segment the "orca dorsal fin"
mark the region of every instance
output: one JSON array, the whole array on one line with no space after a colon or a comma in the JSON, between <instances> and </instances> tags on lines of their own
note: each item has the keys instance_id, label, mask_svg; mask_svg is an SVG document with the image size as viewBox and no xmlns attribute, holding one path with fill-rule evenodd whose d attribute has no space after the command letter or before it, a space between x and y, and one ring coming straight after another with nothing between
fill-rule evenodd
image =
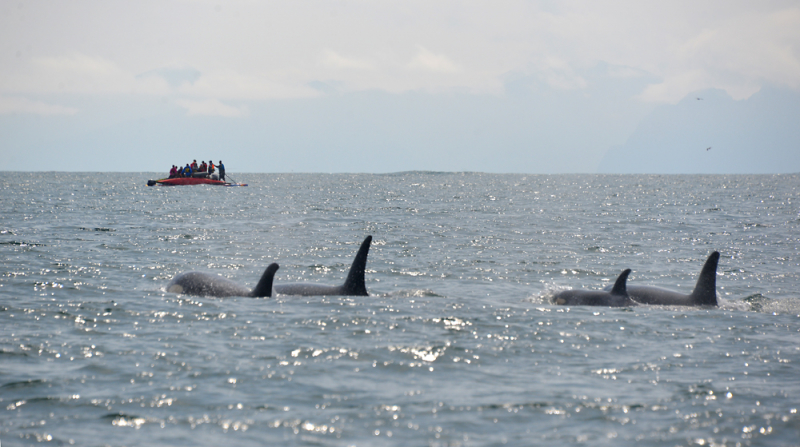
<instances>
[{"instance_id":1,"label":"orca dorsal fin","mask_svg":"<svg viewBox=\"0 0 800 447\"><path fill-rule=\"evenodd\" d=\"M615 282L614 286L610 292L610 294L615 295L622 295L627 296L626 282L628 277L631 272L631 269L626 269L619 275Z\"/></svg>"},{"instance_id":2,"label":"orca dorsal fin","mask_svg":"<svg viewBox=\"0 0 800 447\"><path fill-rule=\"evenodd\" d=\"M271 263L265 270L256 287L251 292L250 296L255 297L271 297L273 285L274 276L279 267L278 263Z\"/></svg>"},{"instance_id":3,"label":"orca dorsal fin","mask_svg":"<svg viewBox=\"0 0 800 447\"><path fill-rule=\"evenodd\" d=\"M365 283L365 272L368 253L372 239L371 235L365 238L360 247L352 264L347 278L342 287L344 295L355 296L368 296Z\"/></svg>"},{"instance_id":4,"label":"orca dorsal fin","mask_svg":"<svg viewBox=\"0 0 800 447\"><path fill-rule=\"evenodd\" d=\"M695 305L700 305L717 306L716 285L716 275L720 254L719 252L715 251L708 256L708 257L700 273L694 290L690 295L692 300Z\"/></svg>"}]
</instances>

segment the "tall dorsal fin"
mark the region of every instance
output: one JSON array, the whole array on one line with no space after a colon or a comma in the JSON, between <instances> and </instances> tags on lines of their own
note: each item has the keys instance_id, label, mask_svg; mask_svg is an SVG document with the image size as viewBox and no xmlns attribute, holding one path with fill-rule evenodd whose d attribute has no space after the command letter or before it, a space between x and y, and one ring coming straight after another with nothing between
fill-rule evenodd
<instances>
[{"instance_id":1,"label":"tall dorsal fin","mask_svg":"<svg viewBox=\"0 0 800 447\"><path fill-rule=\"evenodd\" d=\"M616 295L622 295L627 296L626 282L629 274L631 273L631 269L626 269L619 275L615 282L614 286L609 294Z\"/></svg>"},{"instance_id":2,"label":"tall dorsal fin","mask_svg":"<svg viewBox=\"0 0 800 447\"><path fill-rule=\"evenodd\" d=\"M365 273L367 258L372 239L372 235L366 237L362 243L358 252L351 266L347 279L342 287L344 295L355 296L369 296L365 284Z\"/></svg>"},{"instance_id":3,"label":"tall dorsal fin","mask_svg":"<svg viewBox=\"0 0 800 447\"><path fill-rule=\"evenodd\" d=\"M720 252L714 251L708 257L700 273L694 290L690 295L693 302L697 305L717 306L716 285L716 273L720 256Z\"/></svg>"},{"instance_id":4,"label":"tall dorsal fin","mask_svg":"<svg viewBox=\"0 0 800 447\"><path fill-rule=\"evenodd\" d=\"M272 292L274 276L279 267L278 263L271 263L265 270L256 287L251 292L250 296L255 297L270 297Z\"/></svg>"}]
</instances>

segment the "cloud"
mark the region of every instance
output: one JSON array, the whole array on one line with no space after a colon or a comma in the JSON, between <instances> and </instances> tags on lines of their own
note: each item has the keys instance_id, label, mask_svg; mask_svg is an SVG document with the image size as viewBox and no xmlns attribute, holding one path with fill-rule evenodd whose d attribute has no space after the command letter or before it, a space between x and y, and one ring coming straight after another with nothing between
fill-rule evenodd
<instances>
[{"instance_id":1,"label":"cloud","mask_svg":"<svg viewBox=\"0 0 800 447\"><path fill-rule=\"evenodd\" d=\"M682 99L690 92L703 90L709 83L710 74L702 69L698 69L690 71L682 71L670 77L662 83L648 85L638 98L645 101L656 102L676 103Z\"/></svg>"},{"instance_id":2,"label":"cloud","mask_svg":"<svg viewBox=\"0 0 800 447\"><path fill-rule=\"evenodd\" d=\"M215 99L195 100L181 99L176 101L176 104L186 109L189 116L209 116L232 117L240 117L249 115L249 111L246 106L240 107L229 106Z\"/></svg>"},{"instance_id":3,"label":"cloud","mask_svg":"<svg viewBox=\"0 0 800 447\"><path fill-rule=\"evenodd\" d=\"M92 57L79 53L66 56L45 57L34 59L35 63L49 71L70 74L75 74L92 78L115 76L119 75L123 72L112 62L101 58Z\"/></svg>"},{"instance_id":4,"label":"cloud","mask_svg":"<svg viewBox=\"0 0 800 447\"><path fill-rule=\"evenodd\" d=\"M38 58L33 59L34 73L33 81L40 81L46 88L63 93L86 93L95 94L129 92L135 83L131 74L122 69L114 62L103 58L90 56L80 53L73 54Z\"/></svg>"},{"instance_id":5,"label":"cloud","mask_svg":"<svg viewBox=\"0 0 800 447\"><path fill-rule=\"evenodd\" d=\"M74 115L78 113L78 109L59 105L50 104L40 101L31 100L23 97L6 97L0 96L0 114L31 114L48 116L49 115Z\"/></svg>"},{"instance_id":6,"label":"cloud","mask_svg":"<svg viewBox=\"0 0 800 447\"><path fill-rule=\"evenodd\" d=\"M796 90L800 88L800 7L774 10L748 10L736 11L718 19L709 18L709 22L696 29L688 31L664 50L658 51L660 62L652 70L664 80L660 83L648 86L639 98L649 101L675 103L693 91L709 88L723 89L735 99L745 99L758 92L763 84L785 85Z\"/></svg>"},{"instance_id":7,"label":"cloud","mask_svg":"<svg viewBox=\"0 0 800 447\"><path fill-rule=\"evenodd\" d=\"M331 50L324 50L320 60L321 65L326 68L330 68L342 70L365 70L370 71L375 70L376 67L371 63L367 61L358 59L345 57Z\"/></svg>"},{"instance_id":8,"label":"cloud","mask_svg":"<svg viewBox=\"0 0 800 447\"><path fill-rule=\"evenodd\" d=\"M445 74L462 72L462 68L445 56L440 54L435 54L427 49L420 46L419 50L413 60L409 63L408 67L415 70L422 70L437 73L443 73Z\"/></svg>"},{"instance_id":9,"label":"cloud","mask_svg":"<svg viewBox=\"0 0 800 447\"><path fill-rule=\"evenodd\" d=\"M200 78L201 72L191 67L165 67L140 74L136 76L137 80L145 79L149 77L157 77L167 82L172 88L176 88L184 84L192 84Z\"/></svg>"},{"instance_id":10,"label":"cloud","mask_svg":"<svg viewBox=\"0 0 800 447\"><path fill-rule=\"evenodd\" d=\"M647 76L647 73L642 70L631 67L625 66L607 66L607 74L609 77L623 79L633 79L642 77Z\"/></svg>"},{"instance_id":11,"label":"cloud","mask_svg":"<svg viewBox=\"0 0 800 447\"><path fill-rule=\"evenodd\" d=\"M160 95L169 93L170 87L164 79L153 76L138 78L109 59L73 52L65 55L30 58L16 63L13 70L8 70L2 78L4 82L0 83L0 91L10 95L31 94L37 95L50 94L77 94L100 95L135 94Z\"/></svg>"},{"instance_id":12,"label":"cloud","mask_svg":"<svg viewBox=\"0 0 800 447\"><path fill-rule=\"evenodd\" d=\"M335 83L342 92L378 90L394 93L420 90L495 93L508 73L525 72L557 90L589 88L581 73L600 63L631 69L620 76L640 74L662 80L643 91L639 97L648 101L671 102L692 91L705 88L723 88L735 98L748 96L766 82L800 88L800 8L790 1L643 2L631 0L556 2L530 2L519 0L499 0L495 2L426 1L274 2L231 1L218 8L192 1L166 1L162 11L138 2L125 2L112 9L94 0L66 3L26 2L25 17L15 7L0 17L0 93L12 96L52 93L166 95L177 94L197 100L266 100L278 98L309 98L321 93L309 84L319 80Z\"/></svg>"},{"instance_id":13,"label":"cloud","mask_svg":"<svg viewBox=\"0 0 800 447\"><path fill-rule=\"evenodd\" d=\"M568 62L557 57L551 56L546 56L534 64L534 70L538 77L555 89L565 90L582 89L587 87L587 81L575 73L573 69Z\"/></svg>"},{"instance_id":14,"label":"cloud","mask_svg":"<svg viewBox=\"0 0 800 447\"><path fill-rule=\"evenodd\" d=\"M196 98L214 98L220 100L244 100L248 101L293 98L305 98L319 96L320 92L311 87L307 83L301 84L291 76L281 73L245 74L228 69L214 71L210 70L206 71L192 84L182 84L175 90L179 94Z\"/></svg>"}]
</instances>

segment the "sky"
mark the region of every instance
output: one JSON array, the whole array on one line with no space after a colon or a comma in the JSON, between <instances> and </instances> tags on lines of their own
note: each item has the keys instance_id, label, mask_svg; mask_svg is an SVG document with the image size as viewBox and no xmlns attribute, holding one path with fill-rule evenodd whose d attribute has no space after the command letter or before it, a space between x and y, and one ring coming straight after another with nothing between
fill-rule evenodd
<instances>
[{"instance_id":1,"label":"sky","mask_svg":"<svg viewBox=\"0 0 800 447\"><path fill-rule=\"evenodd\" d=\"M68 1L0 1L0 156L4 161L1 170L166 172L172 164L223 159L229 172L396 172L413 170L548 173L640 172L645 173L800 173L800 4L796 1L525 1L305 0L277 2L248 0Z\"/></svg>"}]
</instances>

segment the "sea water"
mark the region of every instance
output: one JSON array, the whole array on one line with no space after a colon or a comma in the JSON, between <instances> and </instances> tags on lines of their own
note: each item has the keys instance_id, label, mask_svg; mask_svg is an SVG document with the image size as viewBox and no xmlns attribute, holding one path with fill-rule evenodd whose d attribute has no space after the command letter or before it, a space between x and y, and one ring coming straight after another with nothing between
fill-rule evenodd
<instances>
[{"instance_id":1,"label":"sea water","mask_svg":"<svg viewBox=\"0 0 800 447\"><path fill-rule=\"evenodd\" d=\"M0 442L2 446L31 445L134 446L261 445L399 446L578 445L799 445L800 433L800 176L499 175L474 173L318 174L232 174L249 187L190 186L146 187L157 174L3 173L0 179ZM168 293L163 288L175 274L188 271L216 273L252 288L269 262L281 264L275 282L342 283L360 243L368 234L374 237L365 274L369 297L202 298ZM555 306L549 303L553 292L570 288L598 289L612 282L623 269L632 268L629 284L658 285L689 294L708 254L721 252L717 279L719 308L640 306L625 308Z\"/></svg>"}]
</instances>

